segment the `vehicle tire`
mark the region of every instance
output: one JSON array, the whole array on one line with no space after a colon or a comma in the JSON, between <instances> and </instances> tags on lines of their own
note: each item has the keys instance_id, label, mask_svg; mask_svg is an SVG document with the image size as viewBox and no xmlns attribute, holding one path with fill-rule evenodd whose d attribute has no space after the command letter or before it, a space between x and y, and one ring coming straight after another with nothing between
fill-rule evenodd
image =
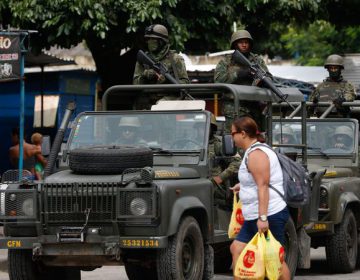
<instances>
[{"instance_id":1,"label":"vehicle tire","mask_svg":"<svg viewBox=\"0 0 360 280\"><path fill-rule=\"evenodd\" d=\"M209 280L213 279L214 275L214 250L212 246L207 244L205 244L204 247L204 265L203 280Z\"/></svg>"},{"instance_id":2,"label":"vehicle tire","mask_svg":"<svg viewBox=\"0 0 360 280\"><path fill-rule=\"evenodd\" d=\"M328 237L326 241L326 256L328 264L329 269L333 272L340 273L350 273L354 270L356 266L358 245L357 236L357 226L355 217L352 210L348 209L345 213L343 219L340 224L335 226L335 230L334 235Z\"/></svg>"},{"instance_id":3,"label":"vehicle tire","mask_svg":"<svg viewBox=\"0 0 360 280\"><path fill-rule=\"evenodd\" d=\"M80 269L73 268L53 267L47 267L41 264L42 263L37 263L32 260L32 250L8 250L8 262L9 280L45 280L49 279L54 280L80 280L81 278Z\"/></svg>"},{"instance_id":4,"label":"vehicle tire","mask_svg":"<svg viewBox=\"0 0 360 280\"><path fill-rule=\"evenodd\" d=\"M125 263L124 263L127 276L130 280L140 280L144 279L145 274L146 275L146 279L149 280L157 280L156 270L155 267L146 267L139 265L141 264L131 262L127 262Z\"/></svg>"},{"instance_id":5,"label":"vehicle tire","mask_svg":"<svg viewBox=\"0 0 360 280\"><path fill-rule=\"evenodd\" d=\"M177 232L173 237L169 238L168 247L159 251L157 257L157 262L158 279L165 280L177 279L190 280L197 280L202 279L204 268L204 247L202 235L200 228L197 222L194 218L189 216L184 218L181 222Z\"/></svg>"},{"instance_id":6,"label":"vehicle tire","mask_svg":"<svg viewBox=\"0 0 360 280\"><path fill-rule=\"evenodd\" d=\"M151 149L145 147L125 146L95 146L91 147L74 149L69 152L69 166L72 171L79 174L117 174L121 173L128 168L142 168L148 166L153 167L153 154Z\"/></svg>"},{"instance_id":7,"label":"vehicle tire","mask_svg":"<svg viewBox=\"0 0 360 280\"><path fill-rule=\"evenodd\" d=\"M285 244L284 244L286 255L285 259L286 263L287 264L291 274L292 278L294 277L296 271L298 259L298 246L296 229L293 221L291 216L285 226Z\"/></svg>"}]
</instances>

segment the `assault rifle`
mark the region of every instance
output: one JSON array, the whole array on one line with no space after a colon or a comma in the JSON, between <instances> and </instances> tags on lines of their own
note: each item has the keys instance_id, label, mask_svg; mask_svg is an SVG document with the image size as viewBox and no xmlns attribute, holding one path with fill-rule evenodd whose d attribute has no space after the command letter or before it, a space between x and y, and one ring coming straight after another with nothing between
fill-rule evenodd
<instances>
[{"instance_id":1,"label":"assault rifle","mask_svg":"<svg viewBox=\"0 0 360 280\"><path fill-rule=\"evenodd\" d=\"M162 63L153 61L144 51L140 50L139 50L137 54L137 60L139 63L143 65L147 65L157 73L162 75L172 84L179 84L179 82L171 75L166 67ZM194 98L188 93L184 90L181 90L181 93L187 96L189 99L194 100Z\"/></svg>"},{"instance_id":2,"label":"assault rifle","mask_svg":"<svg viewBox=\"0 0 360 280\"><path fill-rule=\"evenodd\" d=\"M293 105L290 104L287 100L288 95L287 94L283 94L274 84L271 79L267 76L267 72L261 68L258 64L254 63L251 63L239 50L235 50L232 56L233 60L237 63L243 65L248 66L250 70L250 73L254 79L260 81L268 88L274 93L275 93L280 100L280 102L285 102L293 109L295 109Z\"/></svg>"}]
</instances>

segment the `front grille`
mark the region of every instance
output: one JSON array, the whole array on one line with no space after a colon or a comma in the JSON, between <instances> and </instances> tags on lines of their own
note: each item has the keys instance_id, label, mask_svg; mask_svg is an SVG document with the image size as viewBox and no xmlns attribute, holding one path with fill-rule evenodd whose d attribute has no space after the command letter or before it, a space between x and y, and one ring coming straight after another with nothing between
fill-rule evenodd
<instances>
[{"instance_id":1,"label":"front grille","mask_svg":"<svg viewBox=\"0 0 360 280\"><path fill-rule=\"evenodd\" d=\"M85 211L90 208L89 222L97 221L110 222L116 218L116 194L119 187L119 183L77 183L57 184L46 184L43 186L44 216L46 222L81 222L85 223L86 216Z\"/></svg>"},{"instance_id":2,"label":"front grille","mask_svg":"<svg viewBox=\"0 0 360 280\"><path fill-rule=\"evenodd\" d=\"M86 211L90 211L88 222L90 223L94 222L101 223L108 223L116 220L129 222L129 219L133 220L148 219L155 218L157 214L157 193L156 188L131 188L127 189L120 183L68 183L64 184L52 183L42 185L43 216L46 223L85 223L86 217Z\"/></svg>"}]
</instances>

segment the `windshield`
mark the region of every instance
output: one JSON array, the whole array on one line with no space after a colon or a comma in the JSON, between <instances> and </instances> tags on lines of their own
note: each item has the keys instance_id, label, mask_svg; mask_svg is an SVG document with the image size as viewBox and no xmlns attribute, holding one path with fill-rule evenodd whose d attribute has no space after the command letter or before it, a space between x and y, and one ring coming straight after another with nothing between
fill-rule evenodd
<instances>
[{"instance_id":1,"label":"windshield","mask_svg":"<svg viewBox=\"0 0 360 280\"><path fill-rule=\"evenodd\" d=\"M155 149L187 151L192 150L198 150L204 148L206 140L206 121L207 115L202 112L185 112L164 113L155 112L153 113L122 114L85 114L80 116L75 124L75 128L72 133L70 141L70 150L81 147L104 145L118 145L145 146Z\"/></svg>"},{"instance_id":2,"label":"windshield","mask_svg":"<svg viewBox=\"0 0 360 280\"><path fill-rule=\"evenodd\" d=\"M338 121L330 122L308 121L307 124L307 138L308 154L322 152L328 154L328 153L339 154L348 154L354 152L355 146L355 123L351 121ZM273 144L301 144L301 124L298 122L282 122L282 126L279 122L273 122ZM290 148L299 152L300 152L300 149L296 149Z\"/></svg>"}]
</instances>

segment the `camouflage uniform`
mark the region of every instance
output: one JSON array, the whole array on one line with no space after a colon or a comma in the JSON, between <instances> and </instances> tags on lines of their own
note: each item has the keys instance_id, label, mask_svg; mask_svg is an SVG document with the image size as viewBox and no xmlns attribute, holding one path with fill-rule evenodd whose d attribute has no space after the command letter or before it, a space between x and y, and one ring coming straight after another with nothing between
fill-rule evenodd
<instances>
[{"instance_id":1,"label":"camouflage uniform","mask_svg":"<svg viewBox=\"0 0 360 280\"><path fill-rule=\"evenodd\" d=\"M347 101L353 101L355 98L355 89L353 85L345 80L341 76L340 79L336 81L334 81L330 78L325 79L322 83L320 83L314 91L310 94L309 100L313 102L316 100L321 102L330 101L339 98L343 98Z\"/></svg>"},{"instance_id":2,"label":"camouflage uniform","mask_svg":"<svg viewBox=\"0 0 360 280\"><path fill-rule=\"evenodd\" d=\"M241 162L241 157L238 155L232 157L228 166L224 169L221 168L221 164L217 163L216 160L217 155L221 155L222 144L221 140L217 137L213 137L213 138L209 140L209 158L211 161L211 175L212 177L219 176L224 181L228 180L229 179L233 176L238 174L238 172Z\"/></svg>"},{"instance_id":3,"label":"camouflage uniform","mask_svg":"<svg viewBox=\"0 0 360 280\"><path fill-rule=\"evenodd\" d=\"M248 67L243 65L238 64L231 60L233 55L229 54L217 64L214 75L214 79L215 83L225 83L245 85L253 85L253 79L250 75ZM255 54L250 52L247 57L250 62L257 64L262 67L261 68L267 72L269 72L264 60L259 57L259 56Z\"/></svg>"},{"instance_id":4,"label":"camouflage uniform","mask_svg":"<svg viewBox=\"0 0 360 280\"><path fill-rule=\"evenodd\" d=\"M214 77L215 83L226 83L246 85L252 85L254 80L250 75L242 75L249 72L248 67L241 65L237 64L232 61L232 55L227 55L224 59L220 61L216 67ZM261 114L259 110L259 104L254 102L247 102L243 101L239 106L238 116L245 115L249 115L255 119L260 124ZM222 112L226 119L226 130L228 133L231 129L231 125L234 119L234 103L231 96L229 96L229 100L224 100L222 108ZM268 72L268 69L265 63L258 55L249 52L248 58L250 62L255 63L261 66L264 70Z\"/></svg>"},{"instance_id":5,"label":"camouflage uniform","mask_svg":"<svg viewBox=\"0 0 360 280\"><path fill-rule=\"evenodd\" d=\"M176 79L178 83L189 83L189 79L187 73L184 60L181 56L170 49L168 37L168 32L165 26L159 24L155 24L146 28L145 33L145 38L149 44L151 39L158 42L157 48L151 51L148 44L149 51L145 53L156 63L160 63L168 69L169 74ZM164 76L160 74L156 74L154 70L147 65L143 65L137 62L135 68L133 79L133 84L164 84L169 83ZM135 109L150 109L151 104L155 104L158 100L163 99L167 100L178 99L179 95L171 96L165 96L162 94L153 94L149 95L143 95L138 98L135 103Z\"/></svg>"},{"instance_id":6,"label":"camouflage uniform","mask_svg":"<svg viewBox=\"0 0 360 280\"><path fill-rule=\"evenodd\" d=\"M344 69L343 58L338 55L334 54L327 57L324 66L329 72L329 77L327 78L320 84L317 87L310 95L309 100L315 103L319 102L324 102L333 101L336 107L332 112L333 113L341 114L346 115L349 113L349 108L342 107L341 105L343 101L352 101L356 98L355 90L354 86L350 83L344 80L341 74L342 69ZM319 108L320 113L324 111L324 108Z\"/></svg>"},{"instance_id":7,"label":"camouflage uniform","mask_svg":"<svg viewBox=\"0 0 360 280\"><path fill-rule=\"evenodd\" d=\"M232 59L232 54L229 54L217 64L214 74L214 79L215 83L226 83L244 85L254 85L254 80L251 76L248 67L240 64L235 63ZM242 101L239 105L239 112L235 114L234 103L231 96L229 96L223 101L222 108L222 113L226 119L225 129L228 133L231 129L231 125L234 119L235 115L239 116L244 115L249 115L255 119L259 123L261 123L261 111L258 102L248 102ZM233 33L230 44L231 48L235 48L234 43L241 39L248 39L251 44L253 40L249 32L245 30L241 30ZM254 53L249 52L245 55L251 63L258 64L262 69L270 74L264 60Z\"/></svg>"},{"instance_id":8,"label":"camouflage uniform","mask_svg":"<svg viewBox=\"0 0 360 280\"><path fill-rule=\"evenodd\" d=\"M210 162L210 175L212 178L218 176L222 179L223 183L224 184L218 185L213 180L214 188L214 199L216 204L223 208L231 209L232 205L231 202L232 196L229 190L228 186L225 186L228 180L231 185L233 178L237 178L238 171L240 167L241 163L241 157L238 155L233 156L228 160L224 160L224 162L219 162L216 156L221 155L222 143L218 137L214 136L209 141L209 149L208 153Z\"/></svg>"},{"instance_id":9,"label":"camouflage uniform","mask_svg":"<svg viewBox=\"0 0 360 280\"><path fill-rule=\"evenodd\" d=\"M156 62L160 62L169 70L169 74L176 78L178 75L178 82L184 84L189 83L189 79L186 70L185 63L183 59L179 54L175 53L175 51L169 50L164 56L157 60L152 56L152 54L147 52L147 55L151 58ZM143 76L144 71L150 67L146 65L142 65L137 62L135 68L133 80L133 84L165 84L169 82L165 78L157 80L155 79L150 79L150 80ZM176 70L171 66L175 66ZM177 72L175 75L175 71ZM173 59L173 64L172 62Z\"/></svg>"}]
</instances>

